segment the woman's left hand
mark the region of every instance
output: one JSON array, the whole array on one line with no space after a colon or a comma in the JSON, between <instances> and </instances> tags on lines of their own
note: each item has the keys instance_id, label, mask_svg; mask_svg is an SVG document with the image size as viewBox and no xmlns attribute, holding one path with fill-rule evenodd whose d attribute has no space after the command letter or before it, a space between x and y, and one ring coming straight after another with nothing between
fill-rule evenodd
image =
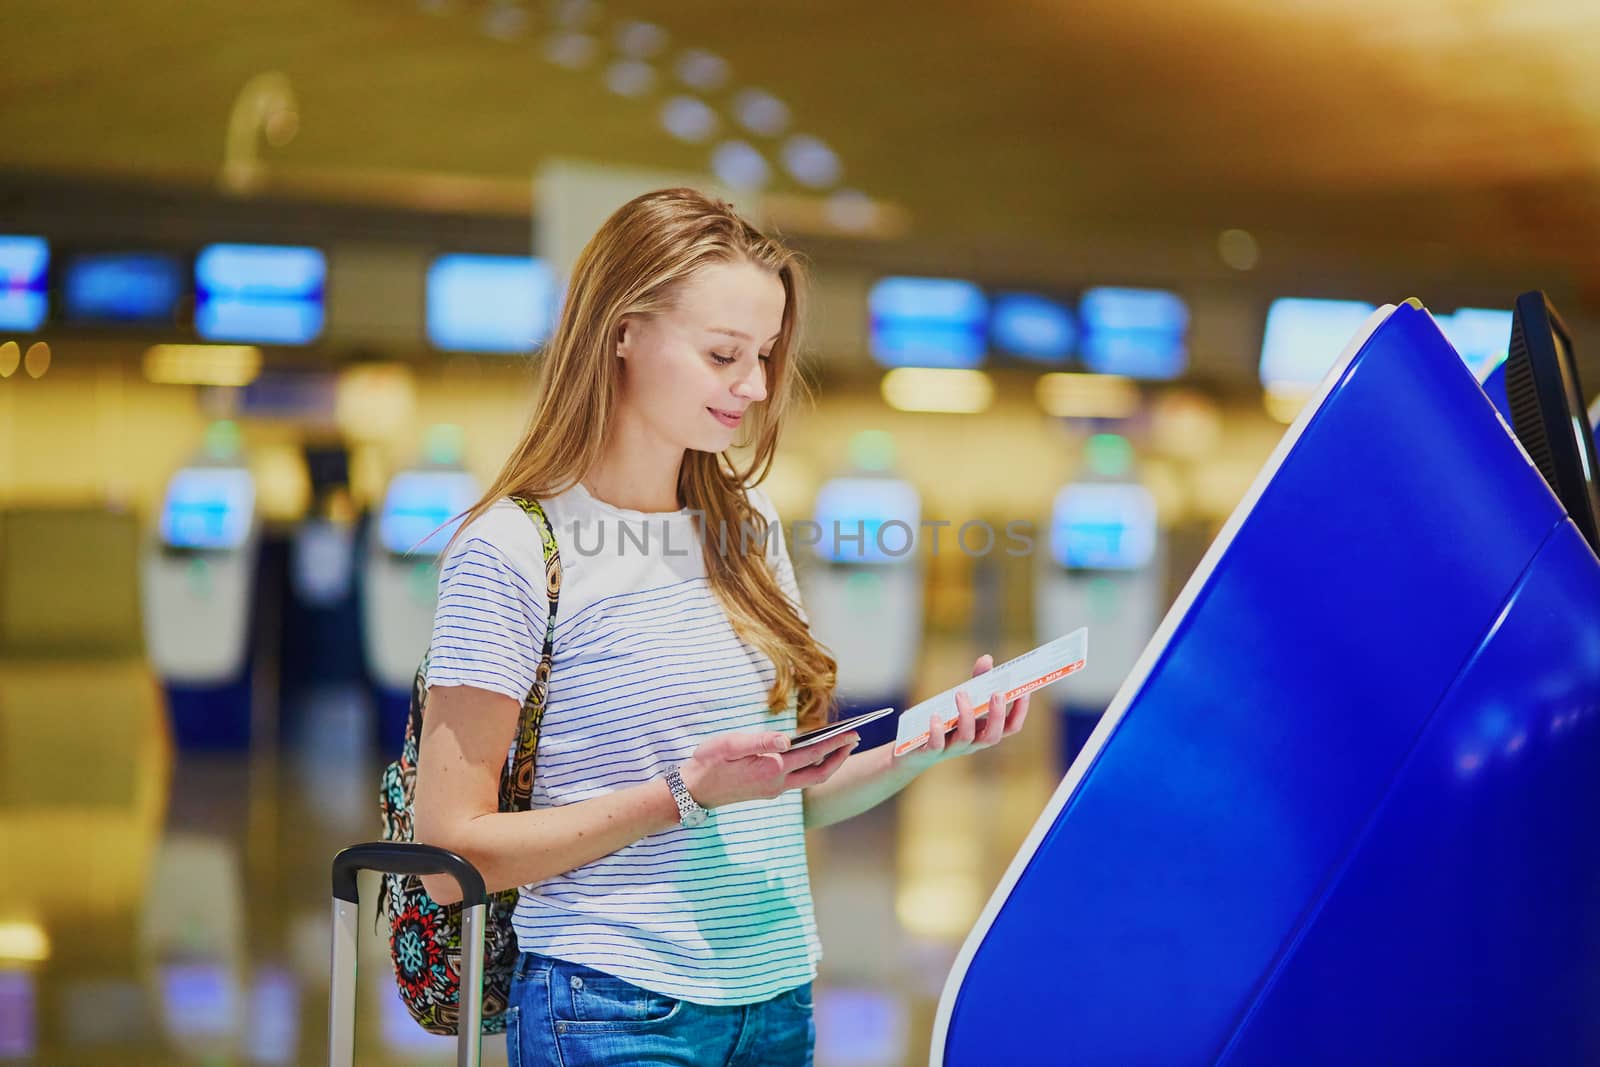
<instances>
[{"instance_id":1,"label":"woman's left hand","mask_svg":"<svg viewBox=\"0 0 1600 1067\"><path fill-rule=\"evenodd\" d=\"M1020 731L1028 714L1030 694L1026 694L1011 702L1010 707L1002 708L1001 695L997 693L983 709L975 709L965 694L958 691L956 698L957 721L947 734L941 727L941 722L949 713L937 712L930 718L928 744L904 758L924 767L990 747ZM985 653L976 661L973 671L974 678L993 669L993 657ZM976 720L987 711L982 723Z\"/></svg>"}]
</instances>

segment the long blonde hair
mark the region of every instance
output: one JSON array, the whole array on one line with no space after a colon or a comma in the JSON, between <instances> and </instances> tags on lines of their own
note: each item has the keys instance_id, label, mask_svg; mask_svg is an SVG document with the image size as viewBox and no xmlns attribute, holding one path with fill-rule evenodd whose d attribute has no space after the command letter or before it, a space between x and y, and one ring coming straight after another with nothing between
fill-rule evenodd
<instances>
[{"instance_id":1,"label":"long blonde hair","mask_svg":"<svg viewBox=\"0 0 1600 1067\"><path fill-rule=\"evenodd\" d=\"M750 459L741 469L728 454L687 450L676 486L681 504L701 516L703 552L708 578L737 635L769 658L776 670L767 705L778 713L794 698L802 730L825 724L832 707L837 667L780 588L762 553L722 550L710 531L751 532L755 542L766 544L767 522L749 501L744 488L759 484L769 473L783 420L800 388L795 362L806 293L803 268L796 253L751 226L729 205L686 187L651 192L627 203L606 220L578 257L560 320L540 357L536 402L527 430L481 499L466 514L456 534L506 496L550 497L570 488L598 462L617 404L620 361L614 357L623 316L656 314L671 309L678 287L706 265L744 261L772 272L782 283L786 297L780 331L768 363L768 397L748 408Z\"/></svg>"}]
</instances>

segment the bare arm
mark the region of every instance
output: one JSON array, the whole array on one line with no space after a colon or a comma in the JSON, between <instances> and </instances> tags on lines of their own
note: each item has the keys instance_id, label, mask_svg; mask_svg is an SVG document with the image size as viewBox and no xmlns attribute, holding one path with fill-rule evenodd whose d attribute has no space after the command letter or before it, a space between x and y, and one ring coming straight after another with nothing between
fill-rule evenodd
<instances>
[{"instance_id":1,"label":"bare arm","mask_svg":"<svg viewBox=\"0 0 1600 1067\"><path fill-rule=\"evenodd\" d=\"M664 778L629 786L584 801L535 811L499 812L498 784L521 708L508 696L470 686L431 687L419 750L414 806L415 840L453 850L477 867L491 892L547 879L593 862L680 822L676 804ZM844 763L858 738L853 733L789 754L785 735L773 731L721 734L702 743L681 771L694 799L709 809L754 798L771 798L791 789L821 784ZM448 876L424 877L424 888L437 903L458 901L459 889Z\"/></svg>"},{"instance_id":2,"label":"bare arm","mask_svg":"<svg viewBox=\"0 0 1600 1067\"><path fill-rule=\"evenodd\" d=\"M521 708L510 696L468 686L440 686L430 690L419 750L414 808L416 840L456 851L479 869L490 892L550 878L602 858L645 837L679 824L678 812L669 788L662 779L630 786L582 802L534 811L498 812L498 784ZM439 903L458 901L459 889L448 876L424 877L424 889Z\"/></svg>"},{"instance_id":3,"label":"bare arm","mask_svg":"<svg viewBox=\"0 0 1600 1067\"><path fill-rule=\"evenodd\" d=\"M893 744L887 743L848 757L838 772L826 781L806 789L804 796L805 825L808 829L831 825L866 811L899 792L926 767L922 760L907 758L896 761L892 755Z\"/></svg>"}]
</instances>

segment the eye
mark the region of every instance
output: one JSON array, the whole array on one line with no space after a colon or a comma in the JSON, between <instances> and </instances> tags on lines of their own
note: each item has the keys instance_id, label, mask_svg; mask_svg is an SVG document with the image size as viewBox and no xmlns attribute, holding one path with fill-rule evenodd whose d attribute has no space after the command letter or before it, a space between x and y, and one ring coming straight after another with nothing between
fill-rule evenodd
<instances>
[{"instance_id":1,"label":"eye","mask_svg":"<svg viewBox=\"0 0 1600 1067\"><path fill-rule=\"evenodd\" d=\"M764 362L769 362L772 358L772 354L770 353L759 354L759 359Z\"/></svg>"},{"instance_id":2,"label":"eye","mask_svg":"<svg viewBox=\"0 0 1600 1067\"><path fill-rule=\"evenodd\" d=\"M736 355L732 356L713 352L711 356L712 361L719 366L727 366L732 364L738 360Z\"/></svg>"}]
</instances>

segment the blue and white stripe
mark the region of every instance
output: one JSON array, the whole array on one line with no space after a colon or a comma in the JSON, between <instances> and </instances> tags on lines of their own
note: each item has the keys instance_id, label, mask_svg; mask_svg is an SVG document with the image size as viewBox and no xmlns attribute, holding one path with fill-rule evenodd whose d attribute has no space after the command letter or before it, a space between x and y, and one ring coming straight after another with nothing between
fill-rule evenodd
<instances>
[{"instance_id":1,"label":"blue and white stripe","mask_svg":"<svg viewBox=\"0 0 1600 1067\"><path fill-rule=\"evenodd\" d=\"M705 825L656 833L592 864L524 888L513 919L521 948L591 966L660 993L704 1004L728 1005L758 1002L814 978L819 954L806 860L801 794L793 790L776 799L724 806ZM563 548L564 575L549 697L540 743L533 798L535 809L574 803L659 777L718 732L795 729L794 706L775 716L764 706L774 667L734 633L697 558L585 557ZM442 568L429 685L475 685L522 700L534 676L546 613L538 532L526 515L504 500L467 531ZM637 515L597 502L579 487L544 503L560 543L597 543L585 523L616 523ZM795 596L792 569L780 539L769 557L782 585ZM650 517L651 522L681 522L672 543L693 544L686 515ZM756 505L777 521L764 495L751 492Z\"/></svg>"}]
</instances>

